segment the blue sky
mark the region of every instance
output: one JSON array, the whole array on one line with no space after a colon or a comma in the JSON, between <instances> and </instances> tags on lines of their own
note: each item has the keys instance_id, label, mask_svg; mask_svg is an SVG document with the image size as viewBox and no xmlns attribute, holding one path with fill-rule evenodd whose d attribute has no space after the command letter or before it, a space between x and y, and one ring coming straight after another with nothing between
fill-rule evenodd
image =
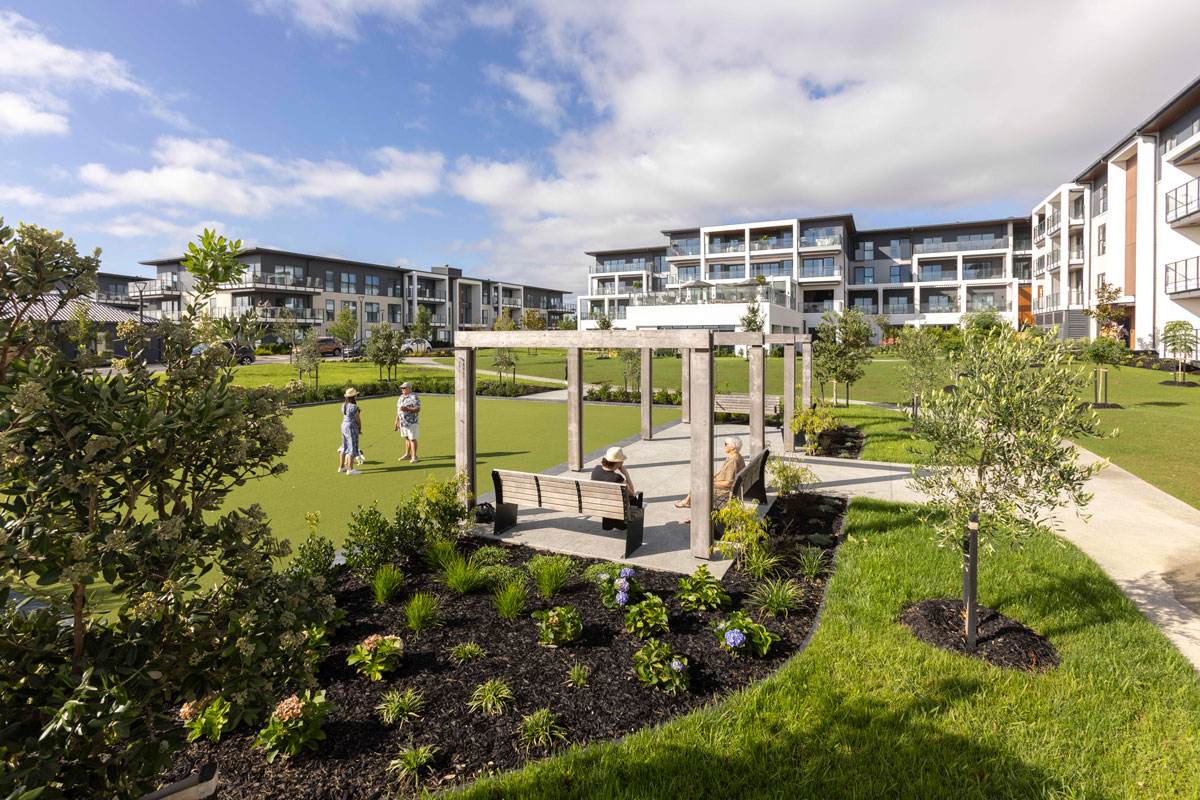
<instances>
[{"instance_id":1,"label":"blue sky","mask_svg":"<svg viewBox=\"0 0 1200 800\"><path fill-rule=\"evenodd\" d=\"M468 271L575 290L585 285L586 249L659 243L666 227L852 211L862 227L1024 214L1200 72L1199 4L1094 2L971 4L934 1L902 7L885 2L597 3L545 0L480 4L404 0L160 0L156 2L0 2L0 216L65 230L84 247L103 246L106 270L138 273L137 261L175 253L205 224L258 245L423 267L449 262Z\"/></svg>"}]
</instances>

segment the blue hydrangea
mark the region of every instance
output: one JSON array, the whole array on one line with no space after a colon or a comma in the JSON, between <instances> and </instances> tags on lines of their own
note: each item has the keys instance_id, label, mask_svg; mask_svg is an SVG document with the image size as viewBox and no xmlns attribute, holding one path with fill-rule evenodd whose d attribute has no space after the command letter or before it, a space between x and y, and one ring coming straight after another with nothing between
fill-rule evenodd
<instances>
[{"instance_id":1,"label":"blue hydrangea","mask_svg":"<svg viewBox=\"0 0 1200 800\"><path fill-rule=\"evenodd\" d=\"M670 663L670 667L673 671L678 672L683 672L683 665L681 661L676 659Z\"/></svg>"},{"instance_id":2,"label":"blue hydrangea","mask_svg":"<svg viewBox=\"0 0 1200 800\"><path fill-rule=\"evenodd\" d=\"M626 579L631 578L635 576L635 569L627 567L621 570L619 574L619 578Z\"/></svg>"},{"instance_id":3,"label":"blue hydrangea","mask_svg":"<svg viewBox=\"0 0 1200 800\"><path fill-rule=\"evenodd\" d=\"M618 605L623 606L627 604L629 600L629 594L626 592L618 592L615 596L615 601Z\"/></svg>"},{"instance_id":4,"label":"blue hydrangea","mask_svg":"<svg viewBox=\"0 0 1200 800\"><path fill-rule=\"evenodd\" d=\"M623 578L618 578L615 582L615 587L618 591L627 593L629 590L629 584L627 580Z\"/></svg>"},{"instance_id":5,"label":"blue hydrangea","mask_svg":"<svg viewBox=\"0 0 1200 800\"><path fill-rule=\"evenodd\" d=\"M606 581L610 579L611 576L607 573L602 573L598 575L598 579L602 581Z\"/></svg>"},{"instance_id":6,"label":"blue hydrangea","mask_svg":"<svg viewBox=\"0 0 1200 800\"><path fill-rule=\"evenodd\" d=\"M732 648L739 648L746 643L746 639L745 635L740 629L734 628L725 632L724 639L726 645Z\"/></svg>"}]
</instances>

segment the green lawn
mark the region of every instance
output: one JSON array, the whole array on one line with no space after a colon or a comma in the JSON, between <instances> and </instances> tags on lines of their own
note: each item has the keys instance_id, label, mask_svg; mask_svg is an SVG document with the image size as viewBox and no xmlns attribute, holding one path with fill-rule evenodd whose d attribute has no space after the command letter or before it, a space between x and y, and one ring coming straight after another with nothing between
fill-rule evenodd
<instances>
[{"instance_id":1,"label":"green lawn","mask_svg":"<svg viewBox=\"0 0 1200 800\"><path fill-rule=\"evenodd\" d=\"M319 377L321 385L346 385L379 381L379 369L371 362L345 362L334 360L326 360L320 366ZM295 365L287 363L258 363L235 369L235 383L252 388L267 384L282 386L288 382L299 378ZM398 373L399 380L423 377L452 378L454 373L449 370L401 364ZM484 380L496 380L484 376Z\"/></svg>"},{"instance_id":2,"label":"green lawn","mask_svg":"<svg viewBox=\"0 0 1200 800\"><path fill-rule=\"evenodd\" d=\"M426 396L422 400L420 460L416 465L396 461L404 451L404 441L392 430L396 406L392 398L363 399L360 403L364 433L359 442L367 457L360 477L337 473L337 452L340 442L340 406L336 403L295 409L287 424L295 436L285 459L289 469L282 476L264 478L235 489L226 502L233 508L259 503L266 512L276 535L298 544L308 535L304 515L308 511L321 511L321 533L341 546L352 510L375 501L389 512L403 493L432 474L444 479L452 476L454 468L453 398ZM566 461L566 403L479 398L477 491L484 493L492 490L490 470L500 468L537 472ZM584 449L588 452L638 432L640 424L638 407L586 406L584 418ZM659 425L679 415L670 409L655 409L654 422Z\"/></svg>"},{"instance_id":3,"label":"green lawn","mask_svg":"<svg viewBox=\"0 0 1200 800\"><path fill-rule=\"evenodd\" d=\"M1046 537L1020 551L1004 546L984 555L980 569L981 601L1036 628L1059 648L1062 666L1047 674L1014 673L923 645L895 621L905 604L926 598L952 596L961 588L958 553L935 545L907 506L859 499L854 501L823 619L810 647L773 677L718 704L652 730L581 749L475 785L461 792L463 797L582 798L908 798L1194 798L1200 781L1200 686L1190 665L1091 560L1071 545Z\"/></svg>"},{"instance_id":4,"label":"green lawn","mask_svg":"<svg viewBox=\"0 0 1200 800\"><path fill-rule=\"evenodd\" d=\"M905 463L916 463L918 453L929 446L925 443L913 438L912 434L900 430L912 426L909 419L903 412L871 406L854 405L832 409L833 414L844 424L859 428L867 437L860 458L864 460Z\"/></svg>"}]
</instances>

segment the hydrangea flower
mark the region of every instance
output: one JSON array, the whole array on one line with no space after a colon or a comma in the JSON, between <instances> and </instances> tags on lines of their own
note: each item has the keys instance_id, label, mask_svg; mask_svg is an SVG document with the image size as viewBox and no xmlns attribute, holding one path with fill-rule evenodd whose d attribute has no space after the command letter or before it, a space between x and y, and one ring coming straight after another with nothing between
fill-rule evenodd
<instances>
[{"instance_id":1,"label":"hydrangea flower","mask_svg":"<svg viewBox=\"0 0 1200 800\"><path fill-rule=\"evenodd\" d=\"M683 665L681 661L676 659L670 663L670 667L673 671L678 672L682 672L683 669Z\"/></svg>"},{"instance_id":2,"label":"hydrangea flower","mask_svg":"<svg viewBox=\"0 0 1200 800\"><path fill-rule=\"evenodd\" d=\"M628 592L629 588L629 584L627 580L623 578L618 578L615 582L615 587L618 591L623 592Z\"/></svg>"},{"instance_id":3,"label":"hydrangea flower","mask_svg":"<svg viewBox=\"0 0 1200 800\"><path fill-rule=\"evenodd\" d=\"M602 581L607 581L612 577L607 573L600 573L597 578Z\"/></svg>"},{"instance_id":4,"label":"hydrangea flower","mask_svg":"<svg viewBox=\"0 0 1200 800\"><path fill-rule=\"evenodd\" d=\"M725 632L724 637L726 645L732 648L739 648L746 643L746 639L745 635L740 629L734 628Z\"/></svg>"},{"instance_id":5,"label":"hydrangea flower","mask_svg":"<svg viewBox=\"0 0 1200 800\"><path fill-rule=\"evenodd\" d=\"M619 578L626 579L631 578L635 576L635 569L627 567L621 570L619 574Z\"/></svg>"},{"instance_id":6,"label":"hydrangea flower","mask_svg":"<svg viewBox=\"0 0 1200 800\"><path fill-rule=\"evenodd\" d=\"M297 695L292 695L279 703L274 710L274 716L285 722L300 717L303 712L303 706L302 702Z\"/></svg>"},{"instance_id":7,"label":"hydrangea flower","mask_svg":"<svg viewBox=\"0 0 1200 800\"><path fill-rule=\"evenodd\" d=\"M629 596L627 592L617 592L615 596L615 601L618 605L623 606L627 604L629 600Z\"/></svg>"}]
</instances>

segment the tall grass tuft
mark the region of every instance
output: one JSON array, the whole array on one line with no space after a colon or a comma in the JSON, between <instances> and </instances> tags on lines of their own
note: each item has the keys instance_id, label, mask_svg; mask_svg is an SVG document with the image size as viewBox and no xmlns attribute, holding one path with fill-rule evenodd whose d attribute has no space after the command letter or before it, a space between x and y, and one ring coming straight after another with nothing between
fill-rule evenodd
<instances>
[{"instance_id":1,"label":"tall grass tuft","mask_svg":"<svg viewBox=\"0 0 1200 800\"><path fill-rule=\"evenodd\" d=\"M377 568L372 577L371 588L375 602L380 604L389 603L398 597L402 590L405 579L403 572L395 566L390 564L385 564Z\"/></svg>"}]
</instances>

